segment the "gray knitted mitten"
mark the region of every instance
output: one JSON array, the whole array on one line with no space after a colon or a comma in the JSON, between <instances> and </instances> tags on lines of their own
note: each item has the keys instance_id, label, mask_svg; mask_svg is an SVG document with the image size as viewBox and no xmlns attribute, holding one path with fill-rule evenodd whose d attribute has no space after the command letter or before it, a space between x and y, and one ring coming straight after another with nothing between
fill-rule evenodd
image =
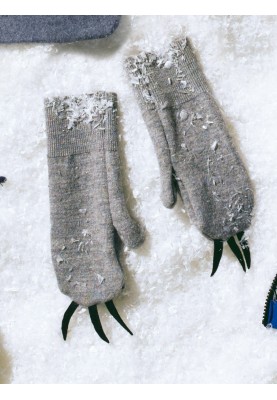
<instances>
[{"instance_id":1,"label":"gray knitted mitten","mask_svg":"<svg viewBox=\"0 0 277 400\"><path fill-rule=\"evenodd\" d=\"M247 173L230 137L220 110L214 98L189 41L185 39L177 39L172 42L167 52L161 56L151 53L144 53L126 59L126 67L137 96L144 118L153 141L159 162L162 188L161 198L166 207L173 207L176 199L175 188L179 191L191 220L202 232L205 236L214 241L214 257L212 275L216 272L223 252L223 241L227 242L246 272L245 263L250 269L250 251L243 232L250 226L253 204L253 193Z\"/></svg>"},{"instance_id":2,"label":"gray knitted mitten","mask_svg":"<svg viewBox=\"0 0 277 400\"><path fill-rule=\"evenodd\" d=\"M112 301L121 291L124 285L124 278L117 254L118 246L117 233L124 243L131 248L138 246L143 240L143 234L138 225L130 216L127 209L120 179L120 167L118 151L118 137L116 125L116 95L112 93L96 92L98 93L74 97L47 99L45 105L48 142L48 157L51 227L51 244L52 258L60 290L74 300L65 313L62 325L63 338L66 339L69 322L78 305L88 307L92 323L100 337L108 342L101 325L97 310L97 303L105 303L109 311L126 330L131 333L120 317Z\"/></svg>"}]
</instances>

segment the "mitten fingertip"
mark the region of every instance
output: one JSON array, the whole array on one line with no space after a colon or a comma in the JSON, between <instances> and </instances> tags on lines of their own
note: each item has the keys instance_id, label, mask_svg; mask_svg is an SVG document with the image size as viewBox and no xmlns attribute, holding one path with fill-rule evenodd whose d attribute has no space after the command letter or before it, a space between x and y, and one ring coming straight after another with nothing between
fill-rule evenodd
<instances>
[{"instance_id":1,"label":"mitten fingertip","mask_svg":"<svg viewBox=\"0 0 277 400\"><path fill-rule=\"evenodd\" d=\"M125 244L130 248L136 248L138 247L144 242L145 238L145 229L140 226L139 224L135 223L134 224L132 230L132 234L127 238L126 242L129 242Z\"/></svg>"},{"instance_id":2,"label":"mitten fingertip","mask_svg":"<svg viewBox=\"0 0 277 400\"><path fill-rule=\"evenodd\" d=\"M162 203L166 208L171 209L175 206L177 199L177 194L173 184L172 186L172 181L168 180L164 181L162 181L162 189L160 195L160 196Z\"/></svg>"},{"instance_id":3,"label":"mitten fingertip","mask_svg":"<svg viewBox=\"0 0 277 400\"><path fill-rule=\"evenodd\" d=\"M177 198L175 194L173 193L169 195L165 195L162 192L160 196L163 206L169 209L175 208L174 207L176 203Z\"/></svg>"}]
</instances>

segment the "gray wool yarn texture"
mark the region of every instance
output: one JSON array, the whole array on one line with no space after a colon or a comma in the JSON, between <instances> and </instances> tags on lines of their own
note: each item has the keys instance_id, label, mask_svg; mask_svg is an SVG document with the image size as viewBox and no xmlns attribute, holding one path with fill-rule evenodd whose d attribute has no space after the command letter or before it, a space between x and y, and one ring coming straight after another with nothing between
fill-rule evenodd
<instances>
[{"instance_id":1,"label":"gray wool yarn texture","mask_svg":"<svg viewBox=\"0 0 277 400\"><path fill-rule=\"evenodd\" d=\"M191 220L206 237L214 241L214 257L212 275L216 272L223 252L223 242L226 241L244 269L250 268L250 251L244 232L250 226L253 206L254 205L253 192L247 172L230 136L225 122L198 61L189 39L179 38L171 42L169 49L163 55L143 52L136 56L128 57L125 64L130 80L133 86L145 121L154 144L160 168L161 182L161 198L164 205L169 208L173 207L176 200L176 190L180 193L186 210Z\"/></svg>"},{"instance_id":2,"label":"gray wool yarn texture","mask_svg":"<svg viewBox=\"0 0 277 400\"><path fill-rule=\"evenodd\" d=\"M125 200L120 177L120 164L118 151L117 114L117 98L115 93L97 92L96 93L82 96L47 99L45 103L46 121L48 141L48 161L51 225L51 246L52 258L60 290L73 300L64 316L62 327L64 338L66 338L69 321L78 305L88 307L93 325L101 338L108 342L101 325L97 310L97 304L105 302L108 309L121 325L131 333L119 316L112 301L121 291L124 285L124 276L118 258L117 234L128 247L137 247L143 240L143 234L138 224L130 217Z\"/></svg>"}]
</instances>

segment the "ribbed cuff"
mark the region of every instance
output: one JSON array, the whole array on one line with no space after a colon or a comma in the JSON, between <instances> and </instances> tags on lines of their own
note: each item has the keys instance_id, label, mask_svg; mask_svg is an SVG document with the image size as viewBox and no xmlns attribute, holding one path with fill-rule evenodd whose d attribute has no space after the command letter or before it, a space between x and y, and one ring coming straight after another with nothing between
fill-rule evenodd
<instances>
[{"instance_id":1,"label":"ribbed cuff","mask_svg":"<svg viewBox=\"0 0 277 400\"><path fill-rule=\"evenodd\" d=\"M202 71L202 69L196 56L193 49L190 39L186 38L187 39L175 39L171 45L172 51L176 50L176 54L177 64L180 70L180 73L184 72L185 78L194 90L192 93L199 93L209 91L209 87L205 76Z\"/></svg>"},{"instance_id":2,"label":"ribbed cuff","mask_svg":"<svg viewBox=\"0 0 277 400\"><path fill-rule=\"evenodd\" d=\"M46 123L48 142L48 157L68 156L74 154L79 154L101 149L110 150L116 150L118 141L116 122L117 106L117 97L115 93L98 92L84 95L77 97L57 97L45 100L45 105Z\"/></svg>"},{"instance_id":3,"label":"ribbed cuff","mask_svg":"<svg viewBox=\"0 0 277 400\"><path fill-rule=\"evenodd\" d=\"M162 107L169 103L176 105L189 100L202 92L209 92L209 86L195 55L189 39L179 38L173 41L168 49L164 54L160 55L153 53L141 53L136 56L128 57L125 63L126 68L131 80L131 82L136 89L140 100L150 107L154 105L158 107Z\"/></svg>"}]
</instances>

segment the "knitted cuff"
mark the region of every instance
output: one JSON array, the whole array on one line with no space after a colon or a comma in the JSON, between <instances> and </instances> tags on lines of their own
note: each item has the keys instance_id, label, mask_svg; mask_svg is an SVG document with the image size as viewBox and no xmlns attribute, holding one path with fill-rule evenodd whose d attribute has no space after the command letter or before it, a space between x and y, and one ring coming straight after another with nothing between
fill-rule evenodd
<instances>
[{"instance_id":1,"label":"knitted cuff","mask_svg":"<svg viewBox=\"0 0 277 400\"><path fill-rule=\"evenodd\" d=\"M97 93L84 95L77 97L57 97L45 100L45 105L46 121L48 137L48 157L68 156L74 154L88 153L94 149L116 150L118 141L116 125L117 97L115 93L95 92Z\"/></svg>"},{"instance_id":2,"label":"knitted cuff","mask_svg":"<svg viewBox=\"0 0 277 400\"><path fill-rule=\"evenodd\" d=\"M145 103L148 108L153 108L153 104L157 107L164 108L170 105L178 105L191 99L202 92L209 92L207 81L202 71L189 40L181 38L182 39L175 39L171 44L168 50L163 55L157 55L153 53L147 53L143 52L136 56L132 56L126 59L125 65L131 79L131 83L135 86L140 102Z\"/></svg>"}]
</instances>

